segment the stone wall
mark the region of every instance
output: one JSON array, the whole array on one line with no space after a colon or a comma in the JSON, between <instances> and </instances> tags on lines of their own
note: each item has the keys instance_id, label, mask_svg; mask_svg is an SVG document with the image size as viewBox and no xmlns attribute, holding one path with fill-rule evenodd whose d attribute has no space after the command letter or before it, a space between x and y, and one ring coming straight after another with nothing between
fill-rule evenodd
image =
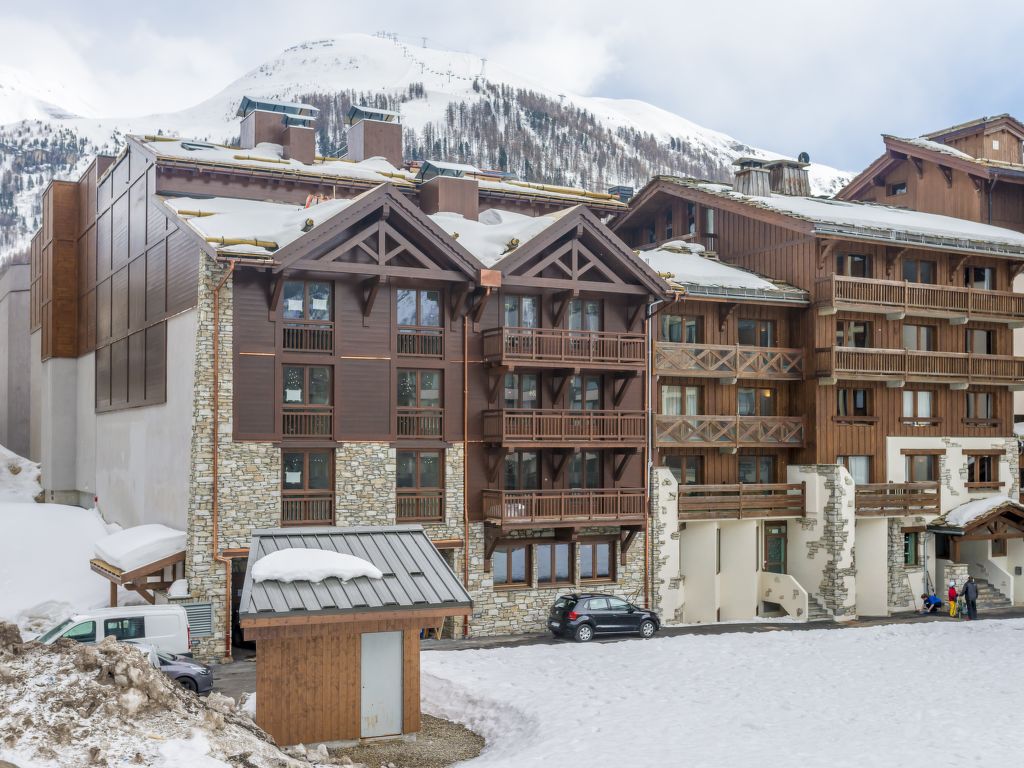
<instances>
[{"instance_id":1,"label":"stone wall","mask_svg":"<svg viewBox=\"0 0 1024 768\"><path fill-rule=\"evenodd\" d=\"M650 499L651 572L651 592L652 606L664 623L681 622L685 599L683 581L681 574L678 505L678 484L670 470L664 467L651 468Z\"/></svg>"},{"instance_id":2,"label":"stone wall","mask_svg":"<svg viewBox=\"0 0 1024 768\"><path fill-rule=\"evenodd\" d=\"M374 525L391 525L395 523L396 452L388 443L382 442L343 443L336 449L335 462L336 485L335 492L335 524L341 526Z\"/></svg>"},{"instance_id":3,"label":"stone wall","mask_svg":"<svg viewBox=\"0 0 1024 768\"><path fill-rule=\"evenodd\" d=\"M916 604L915 600L916 596L910 585L908 575L914 574L920 579L921 567L905 566L903 522L901 518L888 519L888 598L890 610L912 610Z\"/></svg>"}]
</instances>

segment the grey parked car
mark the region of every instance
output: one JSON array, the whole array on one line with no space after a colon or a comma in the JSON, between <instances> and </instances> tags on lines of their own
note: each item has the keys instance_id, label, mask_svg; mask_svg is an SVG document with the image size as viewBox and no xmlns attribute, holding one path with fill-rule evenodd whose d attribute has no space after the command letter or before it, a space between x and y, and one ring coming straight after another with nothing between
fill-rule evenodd
<instances>
[{"instance_id":1,"label":"grey parked car","mask_svg":"<svg viewBox=\"0 0 1024 768\"><path fill-rule=\"evenodd\" d=\"M210 667L197 662L191 657L159 651L149 645L141 643L133 643L149 656L150 663L186 689L201 695L206 695L213 689L213 675Z\"/></svg>"}]
</instances>

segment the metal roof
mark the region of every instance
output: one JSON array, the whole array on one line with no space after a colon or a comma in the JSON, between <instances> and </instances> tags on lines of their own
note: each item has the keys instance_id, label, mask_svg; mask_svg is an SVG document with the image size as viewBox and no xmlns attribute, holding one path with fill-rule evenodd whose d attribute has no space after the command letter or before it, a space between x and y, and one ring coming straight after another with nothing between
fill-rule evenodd
<instances>
[{"instance_id":1,"label":"metal roof","mask_svg":"<svg viewBox=\"0 0 1024 768\"><path fill-rule=\"evenodd\" d=\"M441 608L471 607L471 597L419 525L398 525L342 528L326 527L260 529L253 532L240 606L240 618L256 618L399 610L424 611ZM384 575L382 579L359 577L344 582L334 576L319 582L298 581L292 582L252 581L252 568L261 558L275 551L292 548L327 550L356 556L373 563Z\"/></svg>"}]
</instances>

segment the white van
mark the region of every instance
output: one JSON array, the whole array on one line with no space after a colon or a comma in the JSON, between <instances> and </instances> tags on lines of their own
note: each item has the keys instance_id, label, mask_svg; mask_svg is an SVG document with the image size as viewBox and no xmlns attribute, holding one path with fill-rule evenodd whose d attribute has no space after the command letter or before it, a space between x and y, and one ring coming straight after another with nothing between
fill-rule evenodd
<instances>
[{"instance_id":1,"label":"white van","mask_svg":"<svg viewBox=\"0 0 1024 768\"><path fill-rule=\"evenodd\" d=\"M145 643L160 651L171 654L191 656L191 638L186 610L179 605L154 605L98 609L75 615L48 630L37 639L39 643L50 644L61 638L66 638L85 643L95 643L112 634L119 640Z\"/></svg>"}]
</instances>

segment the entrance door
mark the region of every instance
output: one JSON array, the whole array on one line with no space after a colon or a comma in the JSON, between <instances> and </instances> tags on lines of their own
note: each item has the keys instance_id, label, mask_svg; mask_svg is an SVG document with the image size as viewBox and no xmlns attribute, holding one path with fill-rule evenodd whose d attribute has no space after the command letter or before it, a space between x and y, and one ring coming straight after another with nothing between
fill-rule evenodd
<instances>
[{"instance_id":1,"label":"entrance door","mask_svg":"<svg viewBox=\"0 0 1024 768\"><path fill-rule=\"evenodd\" d=\"M766 524L764 530L764 564L763 571L782 574L786 572L786 546L787 532L786 523Z\"/></svg>"},{"instance_id":2,"label":"entrance door","mask_svg":"<svg viewBox=\"0 0 1024 768\"><path fill-rule=\"evenodd\" d=\"M389 632L367 633L361 634L361 725L360 736L364 738L399 735L402 731L403 721L403 632Z\"/></svg>"}]
</instances>

